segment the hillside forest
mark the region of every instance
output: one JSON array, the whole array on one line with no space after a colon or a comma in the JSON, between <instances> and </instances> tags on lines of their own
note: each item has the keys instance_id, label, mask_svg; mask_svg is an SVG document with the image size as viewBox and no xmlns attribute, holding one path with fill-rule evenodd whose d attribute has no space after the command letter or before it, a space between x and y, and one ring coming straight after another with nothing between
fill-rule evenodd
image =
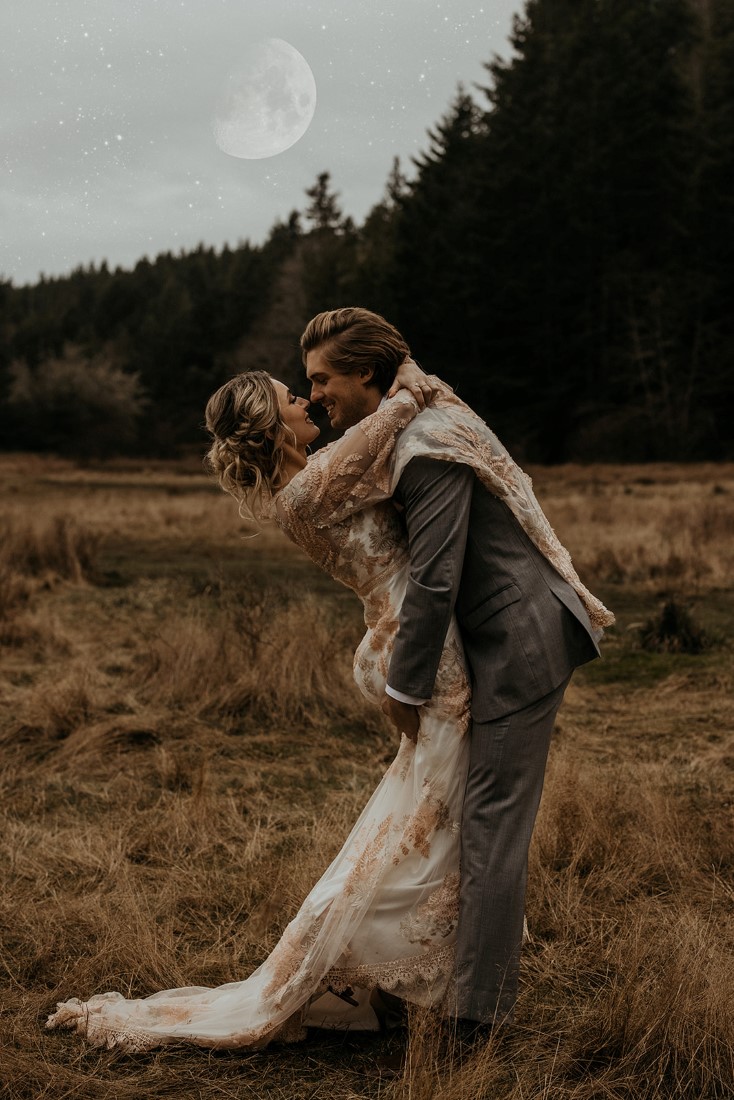
<instances>
[{"instance_id":1,"label":"hillside forest","mask_svg":"<svg viewBox=\"0 0 734 1100\"><path fill-rule=\"evenodd\" d=\"M426 148L409 166L394 161L384 192L360 226L344 214L328 166L304 192L304 204L273 226L264 242L141 258L131 271L94 264L22 287L0 280L0 447L92 459L115 453L169 456L204 448L203 405L216 387L237 371L262 367L305 393L297 341L308 318L323 309L357 303L381 312L400 328L424 369L440 374L485 417L519 456L532 462L732 459L734 455L734 328L731 305L734 213L734 9L728 0L529 0L514 21L509 58L488 58L484 86L458 92L426 138Z\"/></svg>"}]
</instances>

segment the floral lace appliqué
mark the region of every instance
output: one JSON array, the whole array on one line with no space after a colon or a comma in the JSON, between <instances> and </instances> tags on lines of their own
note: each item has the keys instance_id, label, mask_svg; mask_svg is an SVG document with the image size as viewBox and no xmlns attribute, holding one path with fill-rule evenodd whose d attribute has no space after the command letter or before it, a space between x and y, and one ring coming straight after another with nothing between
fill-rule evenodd
<instances>
[{"instance_id":1,"label":"floral lace appliqu\u00e9","mask_svg":"<svg viewBox=\"0 0 734 1100\"><path fill-rule=\"evenodd\" d=\"M393 864L398 865L403 857L408 856L413 849L426 859L430 856L431 838L435 832L446 827L450 820L450 810L444 801L432 793L429 786L426 794L421 798L415 811L407 821L399 843L399 850L393 857Z\"/></svg>"},{"instance_id":2,"label":"floral lace appliqu\u00e9","mask_svg":"<svg viewBox=\"0 0 734 1100\"><path fill-rule=\"evenodd\" d=\"M400 925L401 932L407 941L428 947L434 945L436 940L448 937L455 930L459 912L459 872L451 872L445 876L440 886L422 903L404 918Z\"/></svg>"}]
</instances>

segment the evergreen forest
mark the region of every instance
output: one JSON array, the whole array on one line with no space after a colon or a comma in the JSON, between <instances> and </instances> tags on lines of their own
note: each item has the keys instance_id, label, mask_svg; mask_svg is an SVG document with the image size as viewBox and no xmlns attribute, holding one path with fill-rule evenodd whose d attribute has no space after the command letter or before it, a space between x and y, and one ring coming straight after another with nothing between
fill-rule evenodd
<instances>
[{"instance_id":1,"label":"evergreen forest","mask_svg":"<svg viewBox=\"0 0 734 1100\"><path fill-rule=\"evenodd\" d=\"M297 341L308 318L324 309L357 304L379 311L401 329L422 367L443 377L482 415L521 459L549 463L571 461L717 460L734 458L734 314L734 7L729 0L529 0L514 22L508 59L488 58L483 88L460 89L427 136L425 150L409 167L395 161L383 193L361 226L344 216L328 166L304 193L303 209L283 216L263 243L141 258L131 271L93 265L25 287L0 280L0 438L3 449L46 451L88 459L118 453L170 456L204 446L203 409L210 392L238 370L266 369L306 394Z\"/></svg>"}]
</instances>

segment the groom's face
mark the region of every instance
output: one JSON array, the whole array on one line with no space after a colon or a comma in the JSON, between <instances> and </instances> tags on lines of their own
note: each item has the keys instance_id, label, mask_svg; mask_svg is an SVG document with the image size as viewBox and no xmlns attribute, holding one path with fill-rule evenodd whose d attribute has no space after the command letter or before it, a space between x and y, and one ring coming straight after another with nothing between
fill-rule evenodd
<instances>
[{"instance_id":1,"label":"groom's face","mask_svg":"<svg viewBox=\"0 0 734 1100\"><path fill-rule=\"evenodd\" d=\"M311 385L310 402L323 404L332 426L342 431L356 424L378 408L383 395L372 380L372 370L362 370L347 374L341 373L329 365L325 357L323 348L316 348L306 354L306 376Z\"/></svg>"}]
</instances>

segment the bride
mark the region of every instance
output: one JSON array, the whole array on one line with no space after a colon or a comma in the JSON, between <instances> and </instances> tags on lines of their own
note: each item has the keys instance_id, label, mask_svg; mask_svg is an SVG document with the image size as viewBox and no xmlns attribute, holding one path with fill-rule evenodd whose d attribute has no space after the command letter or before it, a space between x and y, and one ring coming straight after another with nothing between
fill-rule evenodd
<instances>
[{"instance_id":1,"label":"bride","mask_svg":"<svg viewBox=\"0 0 734 1100\"><path fill-rule=\"evenodd\" d=\"M111 992L59 1004L47 1027L73 1027L95 1044L138 1051L183 1041L210 1047L261 1047L274 1040L303 1038L306 1026L377 1029L378 989L421 1005L437 1005L447 992L458 903L459 828L465 780L469 693L458 634L451 626L431 703L422 708L421 727L415 744L403 734L398 752L334 861L313 888L269 957L245 980L213 988L191 987L164 991L136 1001ZM272 515L290 537L336 578L355 590L363 599L367 632L355 655L355 675L362 692L378 705L383 693L390 643L407 578L407 546L395 507L387 500L334 523L329 519L374 463L369 448L387 431L391 438L419 412L416 400L405 391L358 428L306 460L307 448L320 432L308 415L308 401L293 396L284 384L258 371L238 375L211 397L207 409L207 425L214 438L208 459L222 486L240 500Z\"/></svg>"},{"instance_id":2,"label":"bride","mask_svg":"<svg viewBox=\"0 0 734 1100\"><path fill-rule=\"evenodd\" d=\"M247 979L214 988L192 987L162 991L144 999L128 1000L115 991L60 1003L46 1026L74 1028L95 1044L137 1051L184 1041L207 1047L255 1047L303 1037L307 1026L377 1029L381 992L451 1013L454 944L459 894L459 833L468 758L469 687L459 633L453 621L447 633L431 701L420 708L420 725L414 741L403 733L398 752L331 865L312 889L269 957ZM271 516L312 559L361 597L367 631L354 656L355 679L363 694L379 706L383 696L390 655L408 575L408 547L400 519L389 498L401 471L395 459L394 438L418 415L422 430L414 434L409 452L467 463L491 491L502 496L530 537L577 590L593 620L603 624L605 609L584 589L535 500L529 482L484 424L437 379L429 380L440 419L429 408L422 412L408 389L402 389L338 440L307 459L307 446L319 435L304 400L261 371L237 375L211 397L207 407L207 426L214 439L208 460L221 485L246 507ZM421 391L428 379L411 365L400 369L399 381Z\"/></svg>"}]
</instances>

